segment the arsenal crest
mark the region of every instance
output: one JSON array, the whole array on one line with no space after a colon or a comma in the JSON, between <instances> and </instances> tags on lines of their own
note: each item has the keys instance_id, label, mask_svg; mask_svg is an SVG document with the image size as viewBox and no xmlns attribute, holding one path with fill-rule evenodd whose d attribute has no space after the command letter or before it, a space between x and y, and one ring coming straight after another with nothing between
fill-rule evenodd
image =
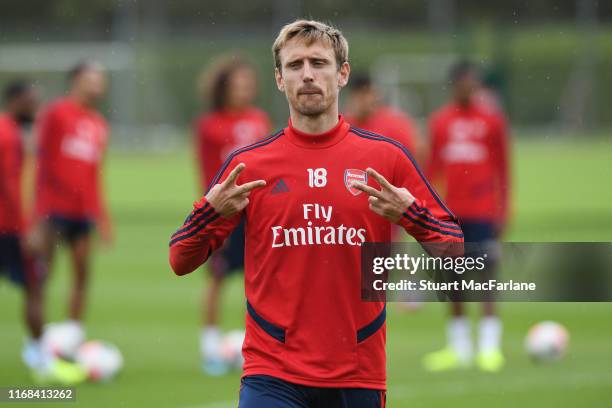
<instances>
[{"instance_id":1,"label":"arsenal crest","mask_svg":"<svg viewBox=\"0 0 612 408\"><path fill-rule=\"evenodd\" d=\"M359 182L367 185L367 174L365 171L357 169L346 169L344 173L344 179L345 185L348 190L351 194L355 196L360 194L362 191L352 187L351 186L352 183Z\"/></svg>"}]
</instances>

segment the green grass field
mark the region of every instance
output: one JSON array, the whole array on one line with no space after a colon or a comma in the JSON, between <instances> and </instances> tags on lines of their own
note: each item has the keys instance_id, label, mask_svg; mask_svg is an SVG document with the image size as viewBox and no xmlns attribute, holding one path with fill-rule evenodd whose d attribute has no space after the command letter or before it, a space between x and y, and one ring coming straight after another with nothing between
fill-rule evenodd
<instances>
[{"instance_id":1,"label":"green grass field","mask_svg":"<svg viewBox=\"0 0 612 408\"><path fill-rule=\"evenodd\" d=\"M182 221L195 198L196 185L191 158L187 153L143 156L113 153L108 164L107 185L117 231L117 241L112 249L99 249L92 282L87 321L88 337L109 340L118 345L124 354L125 366L120 376L110 383L82 385L77 389L77 404L65 404L71 407L132 407L136 406L221 408L236 406L240 374L208 379L201 372L197 345L200 317L199 313L204 274L197 273L181 278L175 277L167 263L167 238ZM612 304L575 303L571 304L536 303L532 304L500 304L505 326L504 347L508 360L507 367L497 375L484 374L475 370L438 374L425 373L419 362L421 355L444 345L445 304L428 304L417 313L406 313L395 304L390 307L388 321L388 402L390 407L443 407L494 406L499 407L610 406L612 399ZM612 174L612 141L571 142L531 141L523 139L514 149L515 169L514 222L506 238L513 241L612 241L612 192L609 187ZM21 293L3 279L0 289L0 386L24 386L32 384L19 356L25 332L21 320ZM571 346L565 359L555 364L538 366L529 361L523 350L523 338L530 325L544 319L558 320L567 326L571 334ZM49 287L48 314L51 321L64 319L69 275L64 257L60 257ZM244 317L244 301L240 278L236 276L228 285L223 311L225 329L242 326Z\"/></svg>"}]
</instances>

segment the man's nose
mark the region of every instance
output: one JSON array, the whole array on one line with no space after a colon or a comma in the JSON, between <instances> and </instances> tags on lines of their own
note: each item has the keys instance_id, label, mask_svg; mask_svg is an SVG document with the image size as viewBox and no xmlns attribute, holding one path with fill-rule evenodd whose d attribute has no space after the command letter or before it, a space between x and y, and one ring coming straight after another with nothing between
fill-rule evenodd
<instances>
[{"instance_id":1,"label":"man's nose","mask_svg":"<svg viewBox=\"0 0 612 408\"><path fill-rule=\"evenodd\" d=\"M309 62L305 62L302 74L302 78L304 82L312 82L314 79L314 74L312 68L312 67Z\"/></svg>"}]
</instances>

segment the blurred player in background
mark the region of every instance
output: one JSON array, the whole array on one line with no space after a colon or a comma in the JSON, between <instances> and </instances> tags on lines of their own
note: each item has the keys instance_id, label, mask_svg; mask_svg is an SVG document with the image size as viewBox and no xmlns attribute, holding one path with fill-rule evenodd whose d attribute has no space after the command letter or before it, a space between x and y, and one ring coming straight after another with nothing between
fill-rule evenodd
<instances>
[{"instance_id":1,"label":"blurred player in background","mask_svg":"<svg viewBox=\"0 0 612 408\"><path fill-rule=\"evenodd\" d=\"M109 128L101 114L96 110L96 106L107 90L107 78L104 69L95 62L84 61L77 64L68 73L69 90L67 95L52 102L46 106L37 121L37 150L35 184L34 227L30 241L37 258L37 266L47 271L51 267L55 250L61 242L68 246L73 274L73 285L69 297L68 320L62 324L70 326L84 338L82 323L85 307L87 283L90 272L93 230L96 226L104 243L109 245L112 240L112 229L102 191L101 168L109 136Z\"/></svg>"},{"instance_id":2,"label":"blurred player in background","mask_svg":"<svg viewBox=\"0 0 612 408\"><path fill-rule=\"evenodd\" d=\"M24 360L32 369L41 365L42 357L40 342L42 331L42 319L40 307L39 285L34 276L31 263L27 261L24 235L26 224L23 204L22 179L25 151L22 129L32 123L38 105L37 96L31 84L21 79L8 83L3 92L5 112L0 113L0 274L6 273L13 282L23 287L25 295L25 318L30 337L24 350L29 350L29 357Z\"/></svg>"},{"instance_id":3,"label":"blurred player in background","mask_svg":"<svg viewBox=\"0 0 612 408\"><path fill-rule=\"evenodd\" d=\"M502 94L504 94L505 86L506 82L503 68L494 65L482 73L480 84L475 92L474 97L475 102L485 109L490 111L493 114L499 114L504 115L504 112L502 100Z\"/></svg>"},{"instance_id":4,"label":"blurred player in background","mask_svg":"<svg viewBox=\"0 0 612 408\"><path fill-rule=\"evenodd\" d=\"M253 143L270 132L270 122L266 113L254 106L257 93L257 76L255 68L245 57L235 54L220 57L201 77L202 92L209 101L210 111L202 114L196 123L195 133L197 158L199 166L201 183L201 191L206 191L216 173L231 152L246 145ZM242 222L232 234L222 249L214 254L209 266L212 277L210 285L205 289L203 309L203 327L200 339L200 349L203 360L203 370L210 375L222 375L229 369L220 354L221 342L221 333L218 326L220 299L223 283L228 273L243 269L244 259L244 226Z\"/></svg>"},{"instance_id":5,"label":"blurred player in background","mask_svg":"<svg viewBox=\"0 0 612 408\"><path fill-rule=\"evenodd\" d=\"M0 113L0 274L7 273L10 279L24 288L25 306L25 320L29 335L23 348L22 357L37 382L46 383L51 382L67 384L73 384L84 380L84 375L81 369L74 365L55 358L43 346L42 338L43 326L41 280L27 247L25 237L27 225L23 203L23 192L22 177L25 158L24 141L22 135L22 129L29 126L33 121L38 103L38 96L32 85L28 81L18 80L8 84L4 90L5 112Z\"/></svg>"},{"instance_id":6,"label":"blurred player in background","mask_svg":"<svg viewBox=\"0 0 612 408\"><path fill-rule=\"evenodd\" d=\"M367 75L353 75L351 79L349 96L348 95L346 120L355 126L375 133L387 135L401 143L417 158L420 153L418 128L412 118L407 114L384 103L382 94Z\"/></svg>"},{"instance_id":7,"label":"blurred player in background","mask_svg":"<svg viewBox=\"0 0 612 408\"><path fill-rule=\"evenodd\" d=\"M465 61L457 64L451 69L450 78L453 92L451 101L432 115L429 124L431 146L427 169L428 177L442 192L450 208L458 217L467 243L475 243L493 249L508 220L509 197L508 132L505 118L497 104L493 104L491 98L483 98L478 70L472 63ZM469 366L474 358L470 324L462 302L452 302L451 307L451 319L447 326L448 345L445 349L425 355L424 366L433 372ZM479 327L478 351L476 363L484 371L497 371L503 367L504 359L501 349L502 323L496 315L493 299L483 303L483 315ZM493 273L494 260L489 257L487 273Z\"/></svg>"},{"instance_id":8,"label":"blurred player in background","mask_svg":"<svg viewBox=\"0 0 612 408\"><path fill-rule=\"evenodd\" d=\"M346 120L356 127L379 134L387 135L404 145L419 162L422 154L418 127L413 119L406 113L384 103L384 98L379 88L374 84L369 76L365 74L352 74L349 86ZM403 310L412 311L419 309L421 305L418 294L411 293L406 295L400 304ZM406 236L401 226L393 225L392 230L392 241L399 242Z\"/></svg>"}]
</instances>

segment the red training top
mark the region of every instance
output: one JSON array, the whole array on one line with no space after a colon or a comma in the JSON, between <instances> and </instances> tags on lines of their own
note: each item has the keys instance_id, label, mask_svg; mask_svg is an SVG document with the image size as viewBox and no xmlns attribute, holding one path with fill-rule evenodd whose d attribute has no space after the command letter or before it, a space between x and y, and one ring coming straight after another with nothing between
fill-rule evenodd
<instances>
[{"instance_id":1,"label":"red training top","mask_svg":"<svg viewBox=\"0 0 612 408\"><path fill-rule=\"evenodd\" d=\"M18 123L9 114L1 113L0 116L0 234L17 234L22 232L25 224L23 215L21 189L22 168L24 156L22 139Z\"/></svg>"},{"instance_id":2,"label":"red training top","mask_svg":"<svg viewBox=\"0 0 612 408\"><path fill-rule=\"evenodd\" d=\"M462 221L480 221L505 223L508 215L508 196L509 184L507 124L503 114L486 108L480 104L473 103L467 106L448 104L430 116L429 125L431 147L427 170L428 179L435 183L441 181L443 186L440 190L445 191L445 201L449 207Z\"/></svg>"},{"instance_id":3,"label":"red training top","mask_svg":"<svg viewBox=\"0 0 612 408\"><path fill-rule=\"evenodd\" d=\"M386 389L385 323L385 306L383 302L361 301L361 244L365 242L389 242L391 223L368 209L368 196L351 187L351 181L361 181L378 188L376 181L367 179L365 169L371 166L394 185L406 187L417 199L406 211L399 224L420 242L462 242L463 235L454 217L444 206L426 181L404 146L389 138L353 128L340 116L339 123L329 131L316 135L302 133L291 125L266 139L233 152L212 182L222 182L239 162L247 165L237 180L239 184L259 179L266 180L267 186L251 191L248 205L242 213L229 219L220 216L204 198L194 204L194 209L183 225L171 238L169 259L175 274L182 275L192 272L217 249L243 216L246 220L245 287L247 302L246 335L243 347L244 375L269 375L294 383L320 387L348 387Z\"/></svg>"},{"instance_id":4,"label":"red training top","mask_svg":"<svg viewBox=\"0 0 612 408\"><path fill-rule=\"evenodd\" d=\"M35 208L36 216L43 217L53 214L74 218L98 219L105 210L103 204L100 179L101 166L109 135L108 125L99 113L67 97L59 99L47 106L39 118L37 124L36 200Z\"/></svg>"},{"instance_id":5,"label":"red training top","mask_svg":"<svg viewBox=\"0 0 612 408\"><path fill-rule=\"evenodd\" d=\"M271 128L269 119L266 113L259 109L252 107L239 112L235 112L227 110L220 110L202 115L196 122L195 130L196 138L196 151L203 190L206 189L227 157L232 151L255 142L269 133Z\"/></svg>"},{"instance_id":6,"label":"red training top","mask_svg":"<svg viewBox=\"0 0 612 408\"><path fill-rule=\"evenodd\" d=\"M347 117L347 121L356 127L392 138L405 146L412 154L416 154L417 127L413 120L405 113L391 107L383 106L377 109L363 121L358 121L353 118Z\"/></svg>"}]
</instances>

